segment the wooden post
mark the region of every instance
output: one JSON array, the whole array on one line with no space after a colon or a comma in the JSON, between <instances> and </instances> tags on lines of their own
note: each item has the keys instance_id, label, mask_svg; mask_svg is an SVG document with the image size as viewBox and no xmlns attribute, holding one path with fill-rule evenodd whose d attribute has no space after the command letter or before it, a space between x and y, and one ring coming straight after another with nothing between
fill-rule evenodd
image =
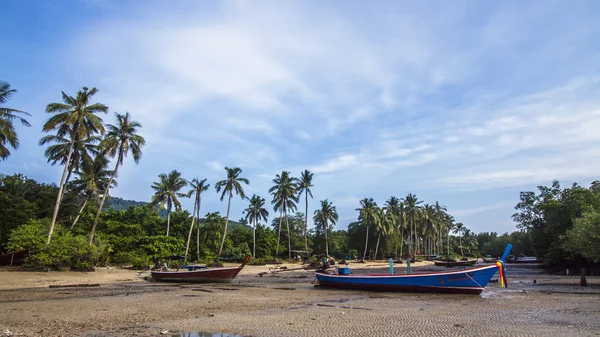
<instances>
[{"instance_id":1,"label":"wooden post","mask_svg":"<svg viewBox=\"0 0 600 337\"><path fill-rule=\"evenodd\" d=\"M12 266L13 265L14 257L15 254L14 253L11 255L10 266Z\"/></svg>"}]
</instances>

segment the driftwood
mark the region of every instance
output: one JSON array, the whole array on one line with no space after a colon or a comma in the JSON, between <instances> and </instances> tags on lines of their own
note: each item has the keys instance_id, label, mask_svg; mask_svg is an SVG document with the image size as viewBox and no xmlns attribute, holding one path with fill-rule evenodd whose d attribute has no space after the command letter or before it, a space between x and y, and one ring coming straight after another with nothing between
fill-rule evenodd
<instances>
[{"instance_id":1,"label":"driftwood","mask_svg":"<svg viewBox=\"0 0 600 337\"><path fill-rule=\"evenodd\" d=\"M99 284L71 284L67 285L49 285L49 288L60 288L77 287L97 287L101 285Z\"/></svg>"},{"instance_id":2,"label":"driftwood","mask_svg":"<svg viewBox=\"0 0 600 337\"><path fill-rule=\"evenodd\" d=\"M198 288L193 288L190 290L195 291L199 291L204 292L213 293L213 291L208 289Z\"/></svg>"}]
</instances>

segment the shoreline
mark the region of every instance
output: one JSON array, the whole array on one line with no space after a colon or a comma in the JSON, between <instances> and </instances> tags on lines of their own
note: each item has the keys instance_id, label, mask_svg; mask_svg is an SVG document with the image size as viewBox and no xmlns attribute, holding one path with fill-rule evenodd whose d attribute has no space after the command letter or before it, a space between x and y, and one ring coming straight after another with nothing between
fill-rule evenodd
<instances>
[{"instance_id":1,"label":"shoreline","mask_svg":"<svg viewBox=\"0 0 600 337\"><path fill-rule=\"evenodd\" d=\"M480 296L415 293L396 293L318 289L311 284L313 271L297 270L259 277L258 273L268 270L269 266L246 266L231 284L172 284L146 281L144 273L123 269L101 269L95 272L24 272L0 270L0 284L0 333L7 329L16 336L161 336L161 332L168 331L168 335L193 332L224 333L252 336L303 336L326 335L336 336L393 335L472 335L501 336L522 334L541 335L568 335L591 336L600 334L600 306L600 277L588 277L587 293L577 293L578 286L558 284L578 281L578 277L557 277L550 275L534 275L539 284L533 285L531 277L508 278L509 288L501 288L492 282ZM98 283L99 287L69 288L48 288L49 284ZM354 271L388 268L383 264L349 264ZM414 268L421 270L432 267L425 264ZM575 292L558 293L571 287ZM288 268L299 265L289 264Z\"/></svg>"}]
</instances>

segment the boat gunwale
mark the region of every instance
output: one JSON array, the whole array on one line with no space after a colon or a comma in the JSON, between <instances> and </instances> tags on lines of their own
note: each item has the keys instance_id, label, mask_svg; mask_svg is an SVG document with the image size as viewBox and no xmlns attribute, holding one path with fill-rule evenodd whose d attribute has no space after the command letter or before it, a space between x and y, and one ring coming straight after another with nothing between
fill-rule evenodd
<instances>
[{"instance_id":1,"label":"boat gunwale","mask_svg":"<svg viewBox=\"0 0 600 337\"><path fill-rule=\"evenodd\" d=\"M360 277L375 278L387 278L410 277L435 276L448 275L459 274L463 274L471 272L494 268L499 268L495 265L488 265L479 267L462 270L454 271L428 272L408 274L396 274L392 275L386 274L352 274L344 275L336 274L316 273L316 275L320 275L330 277L335 277L348 278L352 277L356 278Z\"/></svg>"}]
</instances>

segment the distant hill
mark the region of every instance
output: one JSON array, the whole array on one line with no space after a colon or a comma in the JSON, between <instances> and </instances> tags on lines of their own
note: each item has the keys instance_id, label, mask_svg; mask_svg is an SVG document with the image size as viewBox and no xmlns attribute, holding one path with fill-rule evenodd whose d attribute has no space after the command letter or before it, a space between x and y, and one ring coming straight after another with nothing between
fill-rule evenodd
<instances>
[{"instance_id":1,"label":"distant hill","mask_svg":"<svg viewBox=\"0 0 600 337\"><path fill-rule=\"evenodd\" d=\"M130 207L138 207L143 206L148 204L148 202L137 201L133 200L127 200L122 198L116 197L111 197L106 199L104 205L106 206L105 210L126 210ZM158 209L160 217L167 218L167 211L163 209Z\"/></svg>"}]
</instances>

